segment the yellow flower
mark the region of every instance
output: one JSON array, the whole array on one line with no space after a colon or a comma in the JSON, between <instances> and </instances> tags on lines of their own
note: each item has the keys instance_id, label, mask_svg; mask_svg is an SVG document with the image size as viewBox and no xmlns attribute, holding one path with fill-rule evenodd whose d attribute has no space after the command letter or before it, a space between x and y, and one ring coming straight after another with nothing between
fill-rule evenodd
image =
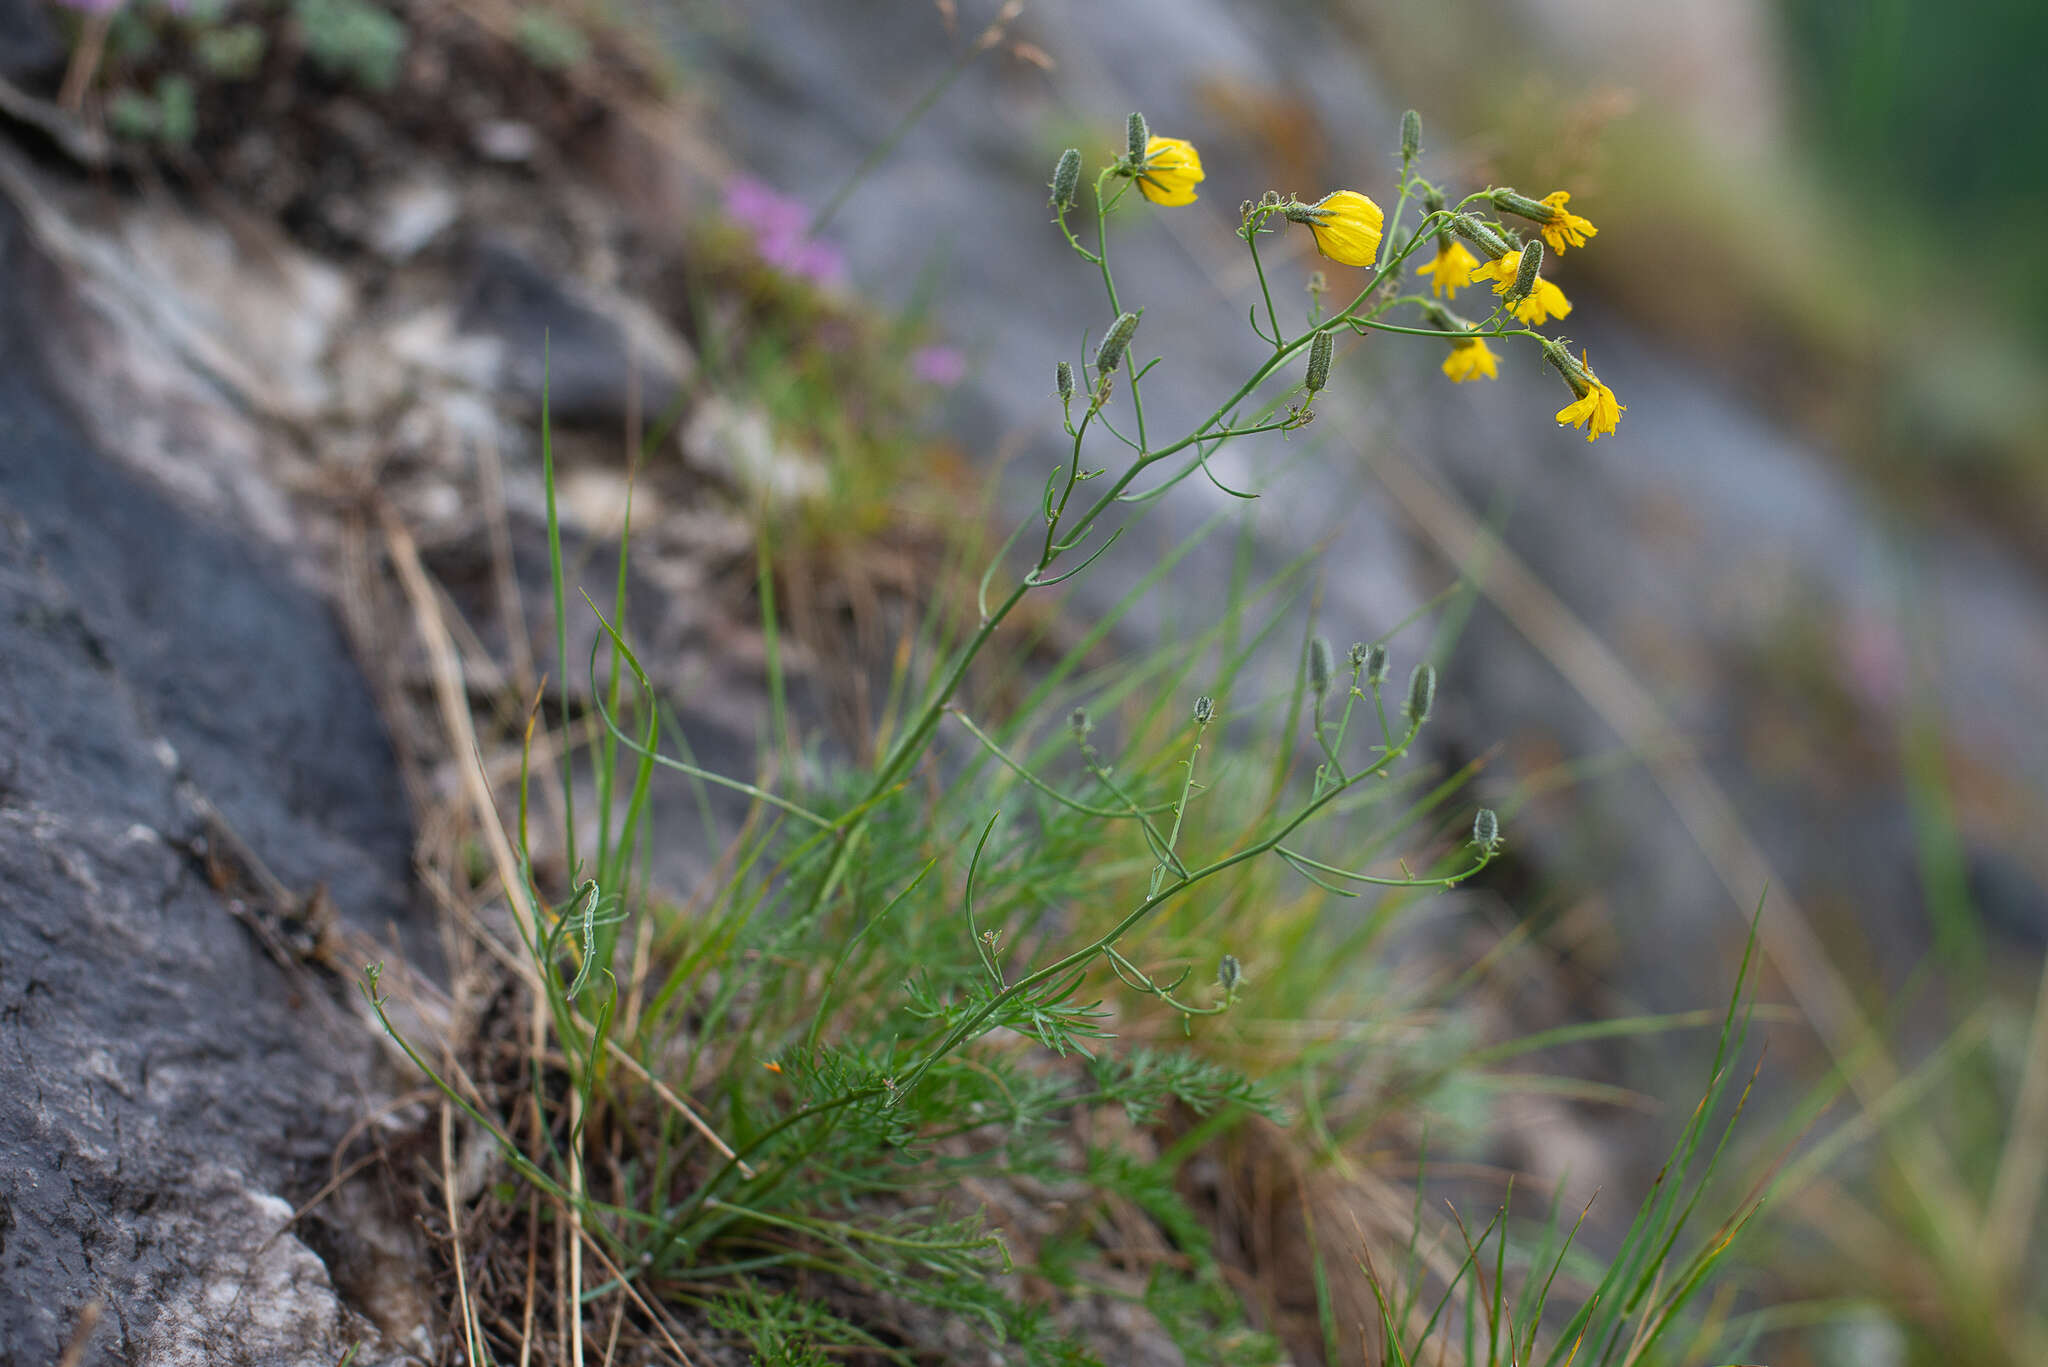
<instances>
[{"instance_id":1,"label":"yellow flower","mask_svg":"<svg viewBox=\"0 0 2048 1367\"><path fill-rule=\"evenodd\" d=\"M1205 179L1198 151L1190 142L1181 139L1156 136L1148 137L1144 161L1137 180L1139 190L1149 201L1166 206L1182 205L1194 202L1198 198L1194 186Z\"/></svg>"},{"instance_id":2,"label":"yellow flower","mask_svg":"<svg viewBox=\"0 0 2048 1367\"><path fill-rule=\"evenodd\" d=\"M1572 306L1558 286L1539 276L1529 296L1514 306L1514 315L1527 325L1537 325L1552 317L1563 318L1571 312ZM1505 295L1514 287L1523 254L1518 250L1476 269L1471 274L1472 281L1491 280L1496 295Z\"/></svg>"},{"instance_id":3,"label":"yellow flower","mask_svg":"<svg viewBox=\"0 0 2048 1367\"><path fill-rule=\"evenodd\" d=\"M1567 246L1584 246L1587 239L1596 235L1598 230L1589 220L1571 212L1565 207L1571 197L1569 192L1560 190L1545 196L1541 202L1553 211L1554 217L1541 225L1539 230L1551 250L1561 254Z\"/></svg>"},{"instance_id":4,"label":"yellow flower","mask_svg":"<svg viewBox=\"0 0 2048 1367\"><path fill-rule=\"evenodd\" d=\"M1417 274L1432 276L1432 294L1437 297L1455 298L1456 290L1472 283L1472 273L1480 264L1459 239L1446 235L1440 238L1437 254L1433 261L1420 267Z\"/></svg>"},{"instance_id":5,"label":"yellow flower","mask_svg":"<svg viewBox=\"0 0 2048 1367\"><path fill-rule=\"evenodd\" d=\"M1587 439L1590 443L1598 437L1615 431L1621 414L1627 406L1619 404L1613 391L1598 380L1581 352L1581 365L1588 388L1586 394L1556 414L1556 420L1561 424L1567 423L1587 429Z\"/></svg>"},{"instance_id":6,"label":"yellow flower","mask_svg":"<svg viewBox=\"0 0 2048 1367\"><path fill-rule=\"evenodd\" d=\"M1382 209L1369 197L1355 191L1341 190L1327 195L1313 206L1298 206L1298 212L1289 212L1290 217L1309 226L1320 252L1331 260L1356 267L1369 268L1375 263L1381 240L1384 218Z\"/></svg>"},{"instance_id":7,"label":"yellow flower","mask_svg":"<svg viewBox=\"0 0 2048 1367\"><path fill-rule=\"evenodd\" d=\"M1474 339L1455 342L1442 367L1443 372L1454 382L1463 382L1479 378L1497 378L1497 356L1483 340Z\"/></svg>"},{"instance_id":8,"label":"yellow flower","mask_svg":"<svg viewBox=\"0 0 2048 1367\"><path fill-rule=\"evenodd\" d=\"M1550 281L1539 276L1529 296L1513 307L1514 315L1527 326L1539 325L1552 317L1563 318L1572 311L1572 306L1562 291Z\"/></svg>"},{"instance_id":9,"label":"yellow flower","mask_svg":"<svg viewBox=\"0 0 2048 1367\"><path fill-rule=\"evenodd\" d=\"M1495 294L1505 294L1515 281L1519 268L1521 252L1509 253L1492 261L1474 267L1469 274L1469 283L1492 280Z\"/></svg>"}]
</instances>

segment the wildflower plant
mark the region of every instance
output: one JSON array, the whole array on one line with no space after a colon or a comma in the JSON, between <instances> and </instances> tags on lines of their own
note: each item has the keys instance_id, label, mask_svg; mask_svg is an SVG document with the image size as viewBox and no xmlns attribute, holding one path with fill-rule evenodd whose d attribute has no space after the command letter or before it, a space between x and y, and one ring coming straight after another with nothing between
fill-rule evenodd
<instances>
[{"instance_id":1,"label":"wildflower plant","mask_svg":"<svg viewBox=\"0 0 2048 1367\"><path fill-rule=\"evenodd\" d=\"M1085 1354L1006 1288L1012 1248L958 1197L967 1182L1080 1181L1151 1216L1176 1251L1145 1298L1192 1361L1272 1362L1277 1345L1250 1327L1166 1161L1081 1144L1075 1118L1113 1107L1139 1125L1171 1113L1219 1126L1283 1113L1263 1079L1197 1044L1258 994L1343 974L1342 955L1275 956L1266 939L1309 946L1326 897L1408 898L1460 885L1502 855L1506 836L1493 811L1459 811L1456 779L1422 792L1408 818L1388 813L1416 788L1407 761L1437 707L1437 669L1407 661L1404 685L1386 639L1335 652L1319 638L1304 643L1289 700L1258 697L1247 670L1284 615L1242 632L1244 604L1178 649L1112 674L1083 675L1090 641L1033 666L1028 697L994 717L972 687L1028 604L1089 570L1154 500L1201 473L1224 446L1301 427L1331 378L1337 338L1379 332L1445 347L1453 380L1493 374L1493 339L1533 341L1574 393L1561 419L1612 432L1620 407L1583 358L1511 315L1536 293L1544 247L1471 210L1503 204L1489 188L1454 203L1418 173L1420 119L1406 119L1392 215L1361 191L1339 188L1310 203L1274 191L1243 203L1240 227L1263 297L1249 319L1264 350L1237 388L1169 431L1143 392L1153 368L1142 305L1119 289L1111 233L1127 209L1168 210L1194 200L1205 179L1197 149L1131 116L1122 148L1089 174L1078 148L1058 158L1049 183L1053 226L1103 287L1099 341L1049 365L1064 451L1020 527L980 574L970 622L933 617L899 655L864 766L789 765L807 781L752 782L708 769L663 747L664 711L626 637L624 576L589 663L600 732L588 750L598 809L578 822L568 746L561 780L568 896L550 901L537 884L524 784L505 883L536 1000L531 1085L491 1102L406 1047L554 1210L570 1307L582 1304L585 1247L638 1302L687 1301L754 1346L801 1343L805 1361L878 1347L846 1319L805 1313L788 1293L800 1278L856 1284L975 1325L1013 1361L1085 1362ZM645 878L650 778L660 768L745 801L747 817L688 916L660 906ZM1350 300L1284 327L1259 253L1266 234L1304 227L1327 259L1368 273ZM1397 287L1415 253L1435 247L1440 277L1451 239L1476 246L1508 286L1478 324ZM1230 732L1276 717L1279 760L1266 768L1234 762ZM1036 1267L1057 1285L1089 1223L1037 1240ZM1642 1300L1678 1231L1667 1223L1626 1274ZM1600 1325L1613 1352L1624 1305L1602 1300L1571 1326ZM553 502L549 503L559 634L567 597ZM773 577L763 572L763 627L776 659ZM1171 557L1133 589L1099 632L1172 567ZM1583 240L1592 229L1573 216L1535 220ZM1541 1321L1507 1335L1528 1361ZM1300 916L1272 913L1282 897L1306 895ZM365 988L381 1018L385 1003L373 969ZM1396 1342L1405 1316L1382 1311Z\"/></svg>"}]
</instances>

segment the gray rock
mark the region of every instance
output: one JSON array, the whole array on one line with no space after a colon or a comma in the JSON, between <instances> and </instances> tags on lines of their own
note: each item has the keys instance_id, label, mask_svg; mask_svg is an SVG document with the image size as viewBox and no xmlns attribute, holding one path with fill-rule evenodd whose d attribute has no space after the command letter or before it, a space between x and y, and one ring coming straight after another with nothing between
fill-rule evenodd
<instances>
[{"instance_id":1,"label":"gray rock","mask_svg":"<svg viewBox=\"0 0 2048 1367\"><path fill-rule=\"evenodd\" d=\"M503 349L502 388L521 397L522 405L537 410L545 382L553 417L567 423L619 423L629 410L631 375L639 368L641 413L660 414L675 400L687 362L649 337L635 335L619 322L624 300L602 309L572 286L504 243L486 241L474 248L457 324L462 332L496 340Z\"/></svg>"},{"instance_id":2,"label":"gray rock","mask_svg":"<svg viewBox=\"0 0 2048 1367\"><path fill-rule=\"evenodd\" d=\"M34 0L0 0L0 79L16 82L47 75L61 68L65 58L65 49L51 21L48 7Z\"/></svg>"},{"instance_id":3,"label":"gray rock","mask_svg":"<svg viewBox=\"0 0 2048 1367\"><path fill-rule=\"evenodd\" d=\"M377 1337L288 1218L324 1181L336 1146L369 1098L383 1093L376 1047L336 976L289 953L288 934L265 947L242 919L261 899L217 891L198 853L227 853L213 810L291 892L328 887L344 934L402 940L415 963L429 950L406 891L411 837L394 763L368 693L326 604L232 535L200 522L90 449L42 374L32 319L0 304L0 1366L54 1362L87 1302L103 1301L95 1361L334 1363L352 1343ZM29 248L13 210L0 203L0 300L19 300L27 273L52 269Z\"/></svg>"}]
</instances>

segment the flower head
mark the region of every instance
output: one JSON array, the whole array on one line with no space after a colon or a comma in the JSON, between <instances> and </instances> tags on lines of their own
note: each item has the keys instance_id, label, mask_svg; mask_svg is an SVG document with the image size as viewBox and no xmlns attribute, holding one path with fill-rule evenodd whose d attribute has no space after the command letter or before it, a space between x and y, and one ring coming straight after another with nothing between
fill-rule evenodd
<instances>
[{"instance_id":1,"label":"flower head","mask_svg":"<svg viewBox=\"0 0 2048 1367\"><path fill-rule=\"evenodd\" d=\"M1456 290L1472 283L1472 273L1479 268L1479 262L1460 240L1447 234L1440 234L1435 258L1418 269L1418 274L1430 276L1432 280L1432 294L1437 297L1454 298Z\"/></svg>"},{"instance_id":2,"label":"flower head","mask_svg":"<svg viewBox=\"0 0 2048 1367\"><path fill-rule=\"evenodd\" d=\"M1556 191L1540 200L1534 200L1511 189L1500 189L1490 192L1489 198L1496 207L1536 223L1543 238L1553 252L1561 253L1567 246L1582 246L1598 231L1590 221L1569 211L1566 206L1571 197L1567 191Z\"/></svg>"},{"instance_id":3,"label":"flower head","mask_svg":"<svg viewBox=\"0 0 2048 1367\"><path fill-rule=\"evenodd\" d=\"M1540 202L1552 210L1554 216L1540 226L1539 231L1552 250L1560 253L1568 246L1583 246L1587 240L1597 234L1597 228L1587 219L1571 212L1565 207L1571 197L1569 192L1560 190L1547 195Z\"/></svg>"},{"instance_id":4,"label":"flower head","mask_svg":"<svg viewBox=\"0 0 2048 1367\"><path fill-rule=\"evenodd\" d=\"M1601 383L1592 371L1584 353L1575 361L1562 348L1562 364L1546 342L1546 355L1560 370L1579 397L1556 415L1557 422L1586 428L1588 442L1616 430L1620 414L1626 410L1610 388Z\"/></svg>"},{"instance_id":5,"label":"flower head","mask_svg":"<svg viewBox=\"0 0 2048 1367\"><path fill-rule=\"evenodd\" d=\"M1482 339L1456 341L1442 366L1443 373L1454 382L1461 382L1482 378L1497 378L1497 356Z\"/></svg>"},{"instance_id":6,"label":"flower head","mask_svg":"<svg viewBox=\"0 0 2048 1367\"><path fill-rule=\"evenodd\" d=\"M1370 268L1376 260L1384 222L1383 211L1372 199L1356 191L1340 190L1329 194L1313 205L1293 204L1287 207L1286 217L1309 226L1320 253L1332 260L1356 267Z\"/></svg>"},{"instance_id":7,"label":"flower head","mask_svg":"<svg viewBox=\"0 0 2048 1367\"><path fill-rule=\"evenodd\" d=\"M1198 151L1191 143L1181 139L1152 135L1146 140L1144 156L1136 171L1138 188L1145 198L1157 204L1171 206L1192 203L1198 198L1194 186L1205 179Z\"/></svg>"},{"instance_id":8,"label":"flower head","mask_svg":"<svg viewBox=\"0 0 2048 1367\"><path fill-rule=\"evenodd\" d=\"M1571 312L1572 306L1561 290L1551 282L1538 276L1529 295L1512 306L1515 316L1527 325L1538 325L1553 317L1562 318ZM1506 296L1514 286L1520 269L1523 253L1516 251L1475 269L1471 273L1471 281L1491 280L1495 294Z\"/></svg>"},{"instance_id":9,"label":"flower head","mask_svg":"<svg viewBox=\"0 0 2048 1367\"><path fill-rule=\"evenodd\" d=\"M752 230L754 250L762 261L786 274L827 286L841 283L846 273L845 256L835 244L809 236L810 211L798 201L749 176L734 176L725 185L725 209L728 216L746 225Z\"/></svg>"},{"instance_id":10,"label":"flower head","mask_svg":"<svg viewBox=\"0 0 2048 1367\"><path fill-rule=\"evenodd\" d=\"M913 378L919 382L945 388L958 384L964 378L967 367L966 359L957 349L943 345L929 345L915 350L910 359L910 370Z\"/></svg>"}]
</instances>

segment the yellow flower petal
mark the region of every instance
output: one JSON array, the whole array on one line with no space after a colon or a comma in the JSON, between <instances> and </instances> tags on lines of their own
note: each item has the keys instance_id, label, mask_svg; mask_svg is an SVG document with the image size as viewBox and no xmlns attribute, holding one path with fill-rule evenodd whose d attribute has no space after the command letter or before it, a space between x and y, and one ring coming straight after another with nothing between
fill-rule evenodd
<instances>
[{"instance_id":1,"label":"yellow flower petal","mask_svg":"<svg viewBox=\"0 0 2048 1367\"><path fill-rule=\"evenodd\" d=\"M1541 225L1539 230L1552 252L1561 254L1567 246L1584 246L1587 239L1596 235L1598 230L1588 219L1572 213L1565 207L1571 198L1569 192L1560 190L1545 196L1541 202L1555 211L1553 219Z\"/></svg>"},{"instance_id":2,"label":"yellow flower petal","mask_svg":"<svg viewBox=\"0 0 2048 1367\"><path fill-rule=\"evenodd\" d=\"M1479 378L1497 378L1497 356L1483 340L1474 340L1455 342L1453 348L1443 363L1442 370L1452 381L1460 383Z\"/></svg>"},{"instance_id":3,"label":"yellow flower petal","mask_svg":"<svg viewBox=\"0 0 2048 1367\"><path fill-rule=\"evenodd\" d=\"M1194 186L1205 179L1198 151L1189 141L1152 135L1147 142L1145 161L1137 182L1141 194L1153 203L1170 206L1194 203L1197 198Z\"/></svg>"},{"instance_id":4,"label":"yellow flower petal","mask_svg":"<svg viewBox=\"0 0 2048 1367\"><path fill-rule=\"evenodd\" d=\"M1356 191L1340 190L1327 195L1310 208L1309 226L1320 252L1329 259L1355 267L1368 268L1374 265L1380 245L1384 220L1383 211L1372 199Z\"/></svg>"},{"instance_id":5,"label":"yellow flower petal","mask_svg":"<svg viewBox=\"0 0 2048 1367\"><path fill-rule=\"evenodd\" d=\"M1496 294L1504 294L1512 287L1519 270L1521 253L1517 250L1485 264L1476 266L1470 273L1470 284L1489 280L1493 282L1493 289Z\"/></svg>"},{"instance_id":6,"label":"yellow flower petal","mask_svg":"<svg viewBox=\"0 0 2048 1367\"><path fill-rule=\"evenodd\" d=\"M1584 369L1589 386L1587 393L1557 413L1556 420L1561 423L1586 428L1588 442L1616 430L1620 415L1627 407L1619 403L1612 390L1600 382L1587 365Z\"/></svg>"},{"instance_id":7,"label":"yellow flower petal","mask_svg":"<svg viewBox=\"0 0 2048 1367\"><path fill-rule=\"evenodd\" d=\"M1539 276L1530 295L1514 307L1514 315L1526 325L1539 325L1552 317L1561 318L1568 316L1572 310L1572 306L1560 288L1550 281Z\"/></svg>"},{"instance_id":8,"label":"yellow flower petal","mask_svg":"<svg viewBox=\"0 0 2048 1367\"><path fill-rule=\"evenodd\" d=\"M1435 297L1455 298L1456 289L1472 284L1472 272L1479 267L1479 262L1459 240L1452 238L1440 243L1436 258L1418 268L1418 274L1432 277L1432 292Z\"/></svg>"}]
</instances>

